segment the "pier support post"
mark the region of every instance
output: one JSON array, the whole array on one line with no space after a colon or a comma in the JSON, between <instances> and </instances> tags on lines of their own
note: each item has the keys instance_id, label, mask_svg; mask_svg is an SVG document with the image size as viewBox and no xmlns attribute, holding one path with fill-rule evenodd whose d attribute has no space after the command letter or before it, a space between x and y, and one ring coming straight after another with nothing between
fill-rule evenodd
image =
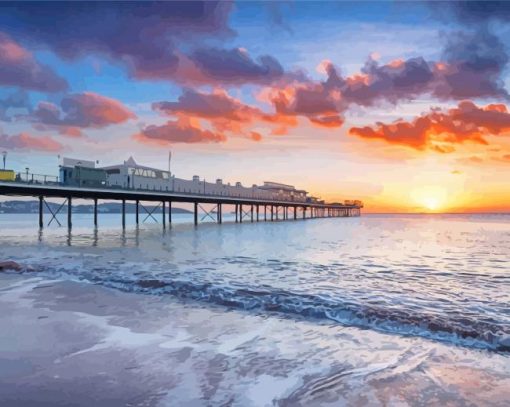
<instances>
[{"instance_id":1,"label":"pier support post","mask_svg":"<svg viewBox=\"0 0 510 407\"><path fill-rule=\"evenodd\" d=\"M94 226L97 227L98 225L98 212L97 214L98 208L98 199L96 198L94 198Z\"/></svg>"},{"instance_id":2,"label":"pier support post","mask_svg":"<svg viewBox=\"0 0 510 407\"><path fill-rule=\"evenodd\" d=\"M240 214L239 218L241 224L243 221L243 205L241 204L239 204L239 216Z\"/></svg>"},{"instance_id":3,"label":"pier support post","mask_svg":"<svg viewBox=\"0 0 510 407\"><path fill-rule=\"evenodd\" d=\"M259 222L259 204L257 204L256 207L256 221Z\"/></svg>"},{"instance_id":4,"label":"pier support post","mask_svg":"<svg viewBox=\"0 0 510 407\"><path fill-rule=\"evenodd\" d=\"M196 201L194 204L194 225L197 226L198 224L198 204Z\"/></svg>"},{"instance_id":5,"label":"pier support post","mask_svg":"<svg viewBox=\"0 0 510 407\"><path fill-rule=\"evenodd\" d=\"M135 208L136 218L136 225L139 225L139 200L136 200Z\"/></svg>"},{"instance_id":6,"label":"pier support post","mask_svg":"<svg viewBox=\"0 0 510 407\"><path fill-rule=\"evenodd\" d=\"M167 228L166 227L166 202L164 201L162 201L162 219L163 229Z\"/></svg>"},{"instance_id":7,"label":"pier support post","mask_svg":"<svg viewBox=\"0 0 510 407\"><path fill-rule=\"evenodd\" d=\"M267 205L264 205L264 221L267 221Z\"/></svg>"},{"instance_id":8,"label":"pier support post","mask_svg":"<svg viewBox=\"0 0 510 407\"><path fill-rule=\"evenodd\" d=\"M297 220L297 211L298 207L296 205L294 208L294 220Z\"/></svg>"},{"instance_id":9,"label":"pier support post","mask_svg":"<svg viewBox=\"0 0 510 407\"><path fill-rule=\"evenodd\" d=\"M68 200L68 228L71 229L72 227L72 199L69 195Z\"/></svg>"},{"instance_id":10,"label":"pier support post","mask_svg":"<svg viewBox=\"0 0 510 407\"><path fill-rule=\"evenodd\" d=\"M305 206L301 209L303 209L303 215L302 213L303 220L306 219L306 208Z\"/></svg>"},{"instance_id":11,"label":"pier support post","mask_svg":"<svg viewBox=\"0 0 510 407\"><path fill-rule=\"evenodd\" d=\"M171 225L172 221L172 201L169 201L168 204L168 220L169 226Z\"/></svg>"},{"instance_id":12,"label":"pier support post","mask_svg":"<svg viewBox=\"0 0 510 407\"><path fill-rule=\"evenodd\" d=\"M275 220L274 219L274 207L275 206L271 205L271 221Z\"/></svg>"},{"instance_id":13,"label":"pier support post","mask_svg":"<svg viewBox=\"0 0 510 407\"><path fill-rule=\"evenodd\" d=\"M41 196L39 196L39 228L43 229L43 197Z\"/></svg>"},{"instance_id":14,"label":"pier support post","mask_svg":"<svg viewBox=\"0 0 510 407\"><path fill-rule=\"evenodd\" d=\"M122 229L125 229L125 201L123 198L122 203Z\"/></svg>"},{"instance_id":15,"label":"pier support post","mask_svg":"<svg viewBox=\"0 0 510 407\"><path fill-rule=\"evenodd\" d=\"M235 204L235 222L238 223L238 204Z\"/></svg>"},{"instance_id":16,"label":"pier support post","mask_svg":"<svg viewBox=\"0 0 510 407\"><path fill-rule=\"evenodd\" d=\"M219 203L217 205L217 223L220 224L222 223L222 215L221 213L222 209L222 205L223 204Z\"/></svg>"},{"instance_id":17,"label":"pier support post","mask_svg":"<svg viewBox=\"0 0 510 407\"><path fill-rule=\"evenodd\" d=\"M254 211L253 204L251 204L250 213L251 219L252 224L254 220Z\"/></svg>"}]
</instances>

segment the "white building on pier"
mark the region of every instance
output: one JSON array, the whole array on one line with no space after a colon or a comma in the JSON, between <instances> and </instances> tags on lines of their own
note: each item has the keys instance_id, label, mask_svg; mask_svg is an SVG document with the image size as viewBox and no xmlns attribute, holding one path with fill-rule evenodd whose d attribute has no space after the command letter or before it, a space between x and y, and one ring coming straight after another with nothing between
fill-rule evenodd
<instances>
[{"instance_id":1,"label":"white building on pier","mask_svg":"<svg viewBox=\"0 0 510 407\"><path fill-rule=\"evenodd\" d=\"M191 194L232 197L303 202L315 202L307 194L306 190L298 190L294 186L273 182L265 182L262 186L252 185L251 187L243 186L240 181L233 184L223 183L223 179L218 179L214 182L208 182L196 175L190 180L178 178L169 171L140 165L131 157L121 164L108 166L100 168L106 172L107 186L125 189L162 191Z\"/></svg>"}]
</instances>

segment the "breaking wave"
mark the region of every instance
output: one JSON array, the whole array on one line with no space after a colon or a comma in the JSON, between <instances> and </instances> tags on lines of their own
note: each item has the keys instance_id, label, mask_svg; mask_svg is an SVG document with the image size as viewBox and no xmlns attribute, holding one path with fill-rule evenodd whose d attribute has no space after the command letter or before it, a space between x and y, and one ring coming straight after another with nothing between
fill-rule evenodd
<instances>
[{"instance_id":1,"label":"breaking wave","mask_svg":"<svg viewBox=\"0 0 510 407\"><path fill-rule=\"evenodd\" d=\"M344 325L401 335L422 337L458 345L502 352L510 352L510 327L498 321L473 319L465 316L453 316L441 314L428 314L415 310L398 309L394 307L381 307L327 298L317 294L306 294L268 287L255 288L247 287L230 287L215 285L211 283L198 283L180 280L140 279L134 280L114 278L101 278L96 273L91 282L125 291L156 295L171 295L181 299L195 300L247 311L284 313L290 316L333 321Z\"/></svg>"}]
</instances>

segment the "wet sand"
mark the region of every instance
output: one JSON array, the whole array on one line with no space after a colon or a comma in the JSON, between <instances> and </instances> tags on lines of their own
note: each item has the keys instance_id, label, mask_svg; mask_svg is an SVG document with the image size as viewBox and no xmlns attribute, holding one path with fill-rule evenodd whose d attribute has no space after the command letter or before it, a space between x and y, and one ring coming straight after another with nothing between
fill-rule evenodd
<instances>
[{"instance_id":1,"label":"wet sand","mask_svg":"<svg viewBox=\"0 0 510 407\"><path fill-rule=\"evenodd\" d=\"M244 406L383 405L506 406L510 397L510 356L489 351L462 348L417 338L407 338L310 320L297 320L277 314L256 315L198 303L177 301L171 297L126 293L82 282L48 280L26 274L2 273L0 277L0 406L182 406L223 405Z\"/></svg>"}]
</instances>

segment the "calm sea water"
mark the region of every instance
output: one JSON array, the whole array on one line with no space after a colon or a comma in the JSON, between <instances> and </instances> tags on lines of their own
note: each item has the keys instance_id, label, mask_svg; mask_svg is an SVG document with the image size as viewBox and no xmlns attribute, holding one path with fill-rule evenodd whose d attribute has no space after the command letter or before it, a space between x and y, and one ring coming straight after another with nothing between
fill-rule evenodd
<instances>
[{"instance_id":1,"label":"calm sea water","mask_svg":"<svg viewBox=\"0 0 510 407\"><path fill-rule=\"evenodd\" d=\"M203 223L196 229L191 225L192 215L174 215L174 226L163 232L160 224L143 224L139 229L134 226L134 217L129 214L127 231L120 230L120 214L101 215L99 230L90 229L91 215L74 215L74 230L54 227L38 232L35 228L37 215L4 215L0 216L0 258L19 261L32 267L45 277L86 281L142 295L169 296L271 316L276 313L310 321L357 327L398 336L412 336L468 348L507 353L510 349L510 215L365 215L359 218L343 218L216 225Z\"/></svg>"}]
</instances>

